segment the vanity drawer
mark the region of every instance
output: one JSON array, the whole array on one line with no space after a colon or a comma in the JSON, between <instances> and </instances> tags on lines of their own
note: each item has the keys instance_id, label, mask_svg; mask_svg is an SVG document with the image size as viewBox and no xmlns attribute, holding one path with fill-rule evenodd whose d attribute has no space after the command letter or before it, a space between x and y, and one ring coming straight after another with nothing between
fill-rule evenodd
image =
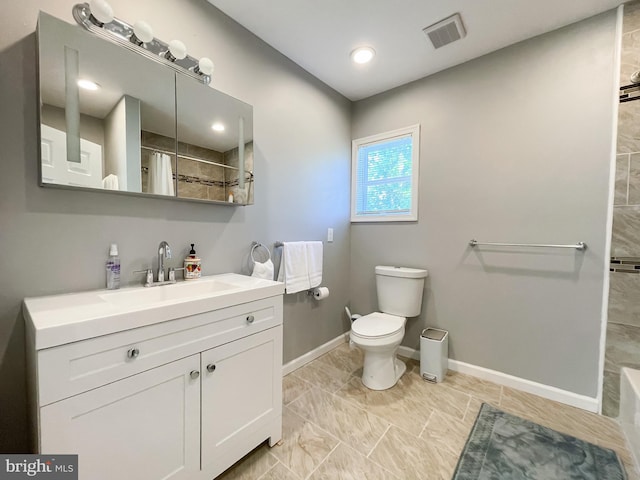
<instances>
[{"instance_id":1,"label":"vanity drawer","mask_svg":"<svg viewBox=\"0 0 640 480\"><path fill-rule=\"evenodd\" d=\"M37 372L39 383L39 405L43 406L71 396L205 350L281 324L282 320L282 296L267 299L112 334L38 351L37 356Z\"/></svg>"}]
</instances>

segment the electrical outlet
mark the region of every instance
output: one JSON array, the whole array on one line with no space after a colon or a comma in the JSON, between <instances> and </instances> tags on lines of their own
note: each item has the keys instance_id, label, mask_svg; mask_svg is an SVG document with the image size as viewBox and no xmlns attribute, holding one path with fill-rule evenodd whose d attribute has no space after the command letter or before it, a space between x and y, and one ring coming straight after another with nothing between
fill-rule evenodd
<instances>
[{"instance_id":1,"label":"electrical outlet","mask_svg":"<svg viewBox=\"0 0 640 480\"><path fill-rule=\"evenodd\" d=\"M328 228L327 235L327 241L329 242L333 242L333 235L334 233L333 228Z\"/></svg>"}]
</instances>

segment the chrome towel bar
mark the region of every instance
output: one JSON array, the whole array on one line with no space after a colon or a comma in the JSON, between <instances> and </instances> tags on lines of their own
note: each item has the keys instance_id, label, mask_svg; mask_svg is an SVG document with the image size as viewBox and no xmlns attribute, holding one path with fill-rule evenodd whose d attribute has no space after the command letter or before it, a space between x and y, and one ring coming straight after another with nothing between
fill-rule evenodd
<instances>
[{"instance_id":1,"label":"chrome towel bar","mask_svg":"<svg viewBox=\"0 0 640 480\"><path fill-rule=\"evenodd\" d=\"M583 251L587 249L587 245L583 242L579 242L576 244L529 244L505 243L499 243L479 242L473 238L469 243L469 246L473 247L480 246L495 246L518 247L525 247L558 248L569 248L578 250Z\"/></svg>"}]
</instances>

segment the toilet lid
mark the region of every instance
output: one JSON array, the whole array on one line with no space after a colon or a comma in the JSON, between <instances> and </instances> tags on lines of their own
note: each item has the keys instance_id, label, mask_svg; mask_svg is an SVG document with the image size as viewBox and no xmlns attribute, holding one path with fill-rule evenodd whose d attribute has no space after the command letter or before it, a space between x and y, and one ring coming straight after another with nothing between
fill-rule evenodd
<instances>
[{"instance_id":1,"label":"toilet lid","mask_svg":"<svg viewBox=\"0 0 640 480\"><path fill-rule=\"evenodd\" d=\"M406 321L405 317L401 317L383 313L376 312L359 318L353 322L351 330L358 336L371 338L388 336L394 334L399 331L404 327Z\"/></svg>"}]
</instances>

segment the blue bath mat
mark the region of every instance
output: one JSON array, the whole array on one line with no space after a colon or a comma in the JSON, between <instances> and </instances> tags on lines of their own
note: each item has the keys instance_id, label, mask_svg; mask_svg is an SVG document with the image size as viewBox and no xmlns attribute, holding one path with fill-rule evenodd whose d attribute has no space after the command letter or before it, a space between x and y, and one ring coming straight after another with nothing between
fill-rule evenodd
<instances>
[{"instance_id":1,"label":"blue bath mat","mask_svg":"<svg viewBox=\"0 0 640 480\"><path fill-rule=\"evenodd\" d=\"M452 480L626 480L626 474L615 452L558 432L551 429L501 411L487 404L483 404L459 460Z\"/></svg>"}]
</instances>

